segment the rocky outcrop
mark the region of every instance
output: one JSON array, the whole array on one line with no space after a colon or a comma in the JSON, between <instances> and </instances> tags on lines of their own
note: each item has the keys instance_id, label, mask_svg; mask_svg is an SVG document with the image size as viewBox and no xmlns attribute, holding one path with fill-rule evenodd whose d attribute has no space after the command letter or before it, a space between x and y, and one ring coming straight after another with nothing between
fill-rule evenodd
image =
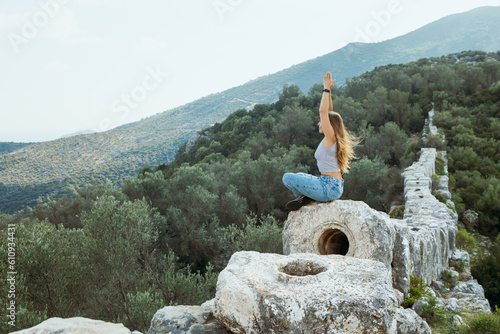
<instances>
[{"instance_id":1,"label":"rocky outcrop","mask_svg":"<svg viewBox=\"0 0 500 334\"><path fill-rule=\"evenodd\" d=\"M470 210L466 210L462 215L462 221L467 227L472 229L477 228L478 220L478 215L475 211L468 209Z\"/></svg>"},{"instance_id":2,"label":"rocky outcrop","mask_svg":"<svg viewBox=\"0 0 500 334\"><path fill-rule=\"evenodd\" d=\"M148 334L162 334L166 333L177 334L196 334L207 333L230 334L231 332L226 329L219 323L215 319L213 315L213 303L206 303L200 306L168 306L157 311L152 320L151 325L148 331Z\"/></svg>"},{"instance_id":3,"label":"rocky outcrop","mask_svg":"<svg viewBox=\"0 0 500 334\"><path fill-rule=\"evenodd\" d=\"M63 319L55 317L57 318L51 318L31 328L11 333L12 334L84 334L95 333L118 334L131 334L131 331L120 324L107 323L107 322L79 317Z\"/></svg>"},{"instance_id":4,"label":"rocky outcrop","mask_svg":"<svg viewBox=\"0 0 500 334\"><path fill-rule=\"evenodd\" d=\"M215 317L234 333L426 333L430 333L428 326L411 310L405 310L399 307L398 299L394 291L390 273L382 262L339 255L293 254L286 256L275 254L262 254L255 252L239 252L234 254L226 268L220 273L215 300Z\"/></svg>"}]
</instances>

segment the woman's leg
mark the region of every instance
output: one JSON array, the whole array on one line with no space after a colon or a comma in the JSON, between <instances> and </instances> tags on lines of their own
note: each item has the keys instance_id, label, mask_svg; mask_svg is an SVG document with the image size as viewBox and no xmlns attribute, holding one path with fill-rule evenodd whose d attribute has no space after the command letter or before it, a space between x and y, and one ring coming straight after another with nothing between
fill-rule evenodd
<instances>
[{"instance_id":1,"label":"woman's leg","mask_svg":"<svg viewBox=\"0 0 500 334\"><path fill-rule=\"evenodd\" d=\"M293 192L296 197L302 196L303 195L317 201L327 202L328 200L323 189L323 186L320 178L308 174L302 173L285 173L282 180L284 185Z\"/></svg>"},{"instance_id":2,"label":"woman's leg","mask_svg":"<svg viewBox=\"0 0 500 334\"><path fill-rule=\"evenodd\" d=\"M335 200L341 197L343 192L343 188L344 182L334 177L326 176L322 175L320 178L325 194L326 199L329 201Z\"/></svg>"}]
</instances>

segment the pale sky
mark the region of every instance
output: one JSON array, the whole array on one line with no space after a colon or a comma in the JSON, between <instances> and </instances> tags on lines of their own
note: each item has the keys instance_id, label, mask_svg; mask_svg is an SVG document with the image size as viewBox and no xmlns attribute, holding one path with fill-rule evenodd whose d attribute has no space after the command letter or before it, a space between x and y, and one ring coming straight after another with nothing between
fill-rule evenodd
<instances>
[{"instance_id":1,"label":"pale sky","mask_svg":"<svg viewBox=\"0 0 500 334\"><path fill-rule=\"evenodd\" d=\"M361 0L357 1L309 0L154 0L147 1L111 0L6 0L0 3L0 116L0 140L21 142L50 140L83 130L101 131L147 117L277 71L336 50L353 41L377 42L402 35L443 17L487 5L500 6L500 0Z\"/></svg>"}]
</instances>

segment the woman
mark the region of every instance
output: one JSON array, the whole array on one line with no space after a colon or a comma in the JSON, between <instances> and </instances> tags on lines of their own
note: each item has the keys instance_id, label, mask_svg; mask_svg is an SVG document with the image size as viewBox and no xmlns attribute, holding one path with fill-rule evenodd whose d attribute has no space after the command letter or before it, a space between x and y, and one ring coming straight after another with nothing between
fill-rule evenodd
<instances>
[{"instance_id":1,"label":"woman","mask_svg":"<svg viewBox=\"0 0 500 334\"><path fill-rule=\"evenodd\" d=\"M319 111L320 115L319 132L324 134L324 138L319 145L315 153L315 157L317 161L318 168L321 173L321 177L317 177L303 173L286 173L283 177L283 184L294 193L296 199L291 201L286 204L286 209L290 211L294 211L314 200L322 202L327 202L340 198L343 192L343 180L341 172L347 173L350 160L355 157L353 147L358 144L357 139L349 134L345 128L341 116L337 113L333 111L332 101L330 97L330 91L336 81L332 79L331 73L327 72L323 79L324 88Z\"/></svg>"}]
</instances>

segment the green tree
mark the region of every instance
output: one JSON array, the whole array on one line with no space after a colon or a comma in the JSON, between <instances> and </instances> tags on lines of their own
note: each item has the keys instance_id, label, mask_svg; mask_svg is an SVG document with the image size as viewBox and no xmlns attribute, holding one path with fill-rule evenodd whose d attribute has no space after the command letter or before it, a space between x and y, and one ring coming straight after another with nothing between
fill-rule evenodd
<instances>
[{"instance_id":1,"label":"green tree","mask_svg":"<svg viewBox=\"0 0 500 334\"><path fill-rule=\"evenodd\" d=\"M371 160L365 157L352 163L349 173L345 174L344 178L345 180L343 198L350 198L348 199L363 201L373 208L379 210L384 210L385 181L385 177L388 172L388 167L378 158Z\"/></svg>"},{"instance_id":2,"label":"green tree","mask_svg":"<svg viewBox=\"0 0 500 334\"><path fill-rule=\"evenodd\" d=\"M128 295L133 294L146 288L145 271L152 261L152 255L158 239L157 227L163 219L152 211L146 202L142 200L120 202L112 196L106 196L96 200L92 209L82 215L82 222L84 226L85 239L79 248L85 272L77 281L84 281L87 288L82 290L86 293L85 303L88 307L87 311L91 318L115 320L122 314L127 312Z\"/></svg>"},{"instance_id":3,"label":"green tree","mask_svg":"<svg viewBox=\"0 0 500 334\"><path fill-rule=\"evenodd\" d=\"M400 166L402 157L408 141L408 137L404 131L403 132L395 122L389 122L380 128L378 133L370 133L366 135L363 145L358 148L357 151L358 152L372 160L378 157L383 160L385 164L390 165Z\"/></svg>"},{"instance_id":4,"label":"green tree","mask_svg":"<svg viewBox=\"0 0 500 334\"><path fill-rule=\"evenodd\" d=\"M496 305L500 305L500 234L496 239L494 243L488 251L488 253L483 256L478 257L471 269L472 274L484 288L486 297L490 302L492 308Z\"/></svg>"},{"instance_id":5,"label":"green tree","mask_svg":"<svg viewBox=\"0 0 500 334\"><path fill-rule=\"evenodd\" d=\"M313 125L313 121L306 110L296 105L290 107L286 106L283 110L283 114L278 118L278 122L273 126L273 134L278 142L284 147L289 147L294 144L299 145L307 141L311 134L315 129Z\"/></svg>"},{"instance_id":6,"label":"green tree","mask_svg":"<svg viewBox=\"0 0 500 334\"><path fill-rule=\"evenodd\" d=\"M369 92L366 97L363 103L363 107L366 111L367 109L366 118L368 122L373 125L377 128L383 125L387 122L389 114L389 110L388 97L387 89L383 87L379 87L373 92Z\"/></svg>"},{"instance_id":7,"label":"green tree","mask_svg":"<svg viewBox=\"0 0 500 334\"><path fill-rule=\"evenodd\" d=\"M388 95L389 113L391 117L390 119L396 123L399 127L403 128L407 128L409 124L411 117L411 111L409 103L409 93L401 92L397 90L389 90Z\"/></svg>"}]
</instances>

